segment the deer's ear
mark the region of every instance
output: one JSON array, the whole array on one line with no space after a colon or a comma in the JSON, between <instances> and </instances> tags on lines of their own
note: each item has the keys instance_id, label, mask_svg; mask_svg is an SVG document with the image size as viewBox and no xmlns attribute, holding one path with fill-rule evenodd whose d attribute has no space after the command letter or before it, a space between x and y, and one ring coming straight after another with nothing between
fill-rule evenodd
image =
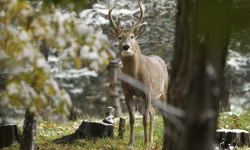
<instances>
[{"instance_id":1,"label":"deer's ear","mask_svg":"<svg viewBox=\"0 0 250 150\"><path fill-rule=\"evenodd\" d=\"M111 29L106 29L106 31L109 37L117 37L117 32L116 34L115 30Z\"/></svg>"},{"instance_id":2,"label":"deer's ear","mask_svg":"<svg viewBox=\"0 0 250 150\"><path fill-rule=\"evenodd\" d=\"M146 25L141 25L139 26L135 29L133 33L134 33L135 37L139 36L140 35L145 31L146 27Z\"/></svg>"}]
</instances>

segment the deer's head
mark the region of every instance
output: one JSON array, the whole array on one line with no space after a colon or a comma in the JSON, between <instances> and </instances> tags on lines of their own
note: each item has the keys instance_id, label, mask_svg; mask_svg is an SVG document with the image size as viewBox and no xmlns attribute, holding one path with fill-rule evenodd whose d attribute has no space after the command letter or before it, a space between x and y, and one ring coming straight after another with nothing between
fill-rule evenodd
<instances>
[{"instance_id":1,"label":"deer's head","mask_svg":"<svg viewBox=\"0 0 250 150\"><path fill-rule=\"evenodd\" d=\"M146 25L143 25L139 26L143 19L144 14L142 8L142 3L140 2L139 4L141 13L140 17L137 23L135 25L132 21L132 25L131 28L127 29L121 29L120 24L120 17L118 20L118 24L117 26L113 20L111 13L113 9L113 7L110 7L108 15L109 15L109 19L114 29L107 29L107 32L110 37L114 37L118 39L119 43L119 47L121 55L121 57L134 56L136 52L137 53L141 53L140 50L139 46L136 40L137 37L145 31L146 27Z\"/></svg>"}]
</instances>

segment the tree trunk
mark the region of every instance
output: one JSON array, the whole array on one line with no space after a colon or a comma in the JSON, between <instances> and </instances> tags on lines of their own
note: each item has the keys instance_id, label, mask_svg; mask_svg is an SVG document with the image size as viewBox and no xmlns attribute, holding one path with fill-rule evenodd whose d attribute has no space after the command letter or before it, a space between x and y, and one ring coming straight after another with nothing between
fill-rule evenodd
<instances>
[{"instance_id":1,"label":"tree trunk","mask_svg":"<svg viewBox=\"0 0 250 150\"><path fill-rule=\"evenodd\" d=\"M230 0L223 0L219 1L215 0L211 0L207 1L203 0L192 0L194 1L178 0L178 8L176 32L176 39L174 56L172 66L173 70L171 76L168 98L168 103L174 106L182 109L186 112L186 116L183 118L177 118L182 122L178 124L173 123L169 120L166 121L164 141L164 150L181 150L185 149L190 150L210 150L214 141L218 113L219 109L220 93L220 89L223 71L229 38L229 10L231 2Z\"/></svg>"},{"instance_id":2,"label":"tree trunk","mask_svg":"<svg viewBox=\"0 0 250 150\"><path fill-rule=\"evenodd\" d=\"M114 117L121 117L122 113L121 105L120 105L118 89L117 76L119 66L118 61L114 60L112 60L108 66L108 82L109 84L108 89L108 93L109 105L116 109L115 110Z\"/></svg>"},{"instance_id":3,"label":"tree trunk","mask_svg":"<svg viewBox=\"0 0 250 150\"><path fill-rule=\"evenodd\" d=\"M32 150L34 149L34 145L36 130L36 119L35 114L29 112L28 108L26 111L24 123L22 136L21 139L20 150Z\"/></svg>"}]
</instances>

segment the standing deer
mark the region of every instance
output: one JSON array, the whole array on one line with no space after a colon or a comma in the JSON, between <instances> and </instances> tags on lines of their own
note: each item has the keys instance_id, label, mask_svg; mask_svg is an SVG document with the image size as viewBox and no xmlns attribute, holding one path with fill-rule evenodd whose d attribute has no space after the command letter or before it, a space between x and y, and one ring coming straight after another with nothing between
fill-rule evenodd
<instances>
[{"instance_id":1,"label":"standing deer","mask_svg":"<svg viewBox=\"0 0 250 150\"><path fill-rule=\"evenodd\" d=\"M164 61L160 57L153 55L149 56L145 56L141 54L140 48L136 40L136 38L144 32L146 28L146 25L139 26L143 19L144 14L142 7L142 2L139 3L141 14L139 20L135 25L132 21L132 27L129 29L120 29L120 18L118 21L118 27L114 22L112 18L111 13L114 7L110 7L108 15L111 23L114 29L107 29L107 34L111 37L116 37L119 41L119 47L121 58L123 65L122 72L130 76L143 83L151 89L150 92L145 92L121 80L121 84L125 95L125 99L127 106L130 118L130 135L129 144L132 145L134 144L134 133L135 111L135 106L133 96L137 97L142 102L143 108L143 113L144 139L146 145L148 142L148 135L147 130L148 114L150 117L150 124L149 143L153 143L153 131L155 114L151 102L151 93L157 98L159 98L164 101L166 101L166 97L168 85L168 75L166 66Z\"/></svg>"}]
</instances>

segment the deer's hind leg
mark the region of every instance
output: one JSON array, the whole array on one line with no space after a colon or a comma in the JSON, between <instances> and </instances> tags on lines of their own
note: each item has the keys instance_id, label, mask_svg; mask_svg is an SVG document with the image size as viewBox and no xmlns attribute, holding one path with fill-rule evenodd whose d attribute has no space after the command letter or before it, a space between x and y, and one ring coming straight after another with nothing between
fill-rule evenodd
<instances>
[{"instance_id":1,"label":"deer's hind leg","mask_svg":"<svg viewBox=\"0 0 250 150\"><path fill-rule=\"evenodd\" d=\"M151 105L149 113L150 119L150 128L149 139L149 143L152 144L153 144L153 134L154 126L155 118L155 114L153 106Z\"/></svg>"},{"instance_id":2,"label":"deer's hind leg","mask_svg":"<svg viewBox=\"0 0 250 150\"><path fill-rule=\"evenodd\" d=\"M149 111L145 110L143 114L143 119L144 133L144 144L147 144L148 142L148 132L147 128L148 122L148 114L150 113L145 113Z\"/></svg>"}]
</instances>

